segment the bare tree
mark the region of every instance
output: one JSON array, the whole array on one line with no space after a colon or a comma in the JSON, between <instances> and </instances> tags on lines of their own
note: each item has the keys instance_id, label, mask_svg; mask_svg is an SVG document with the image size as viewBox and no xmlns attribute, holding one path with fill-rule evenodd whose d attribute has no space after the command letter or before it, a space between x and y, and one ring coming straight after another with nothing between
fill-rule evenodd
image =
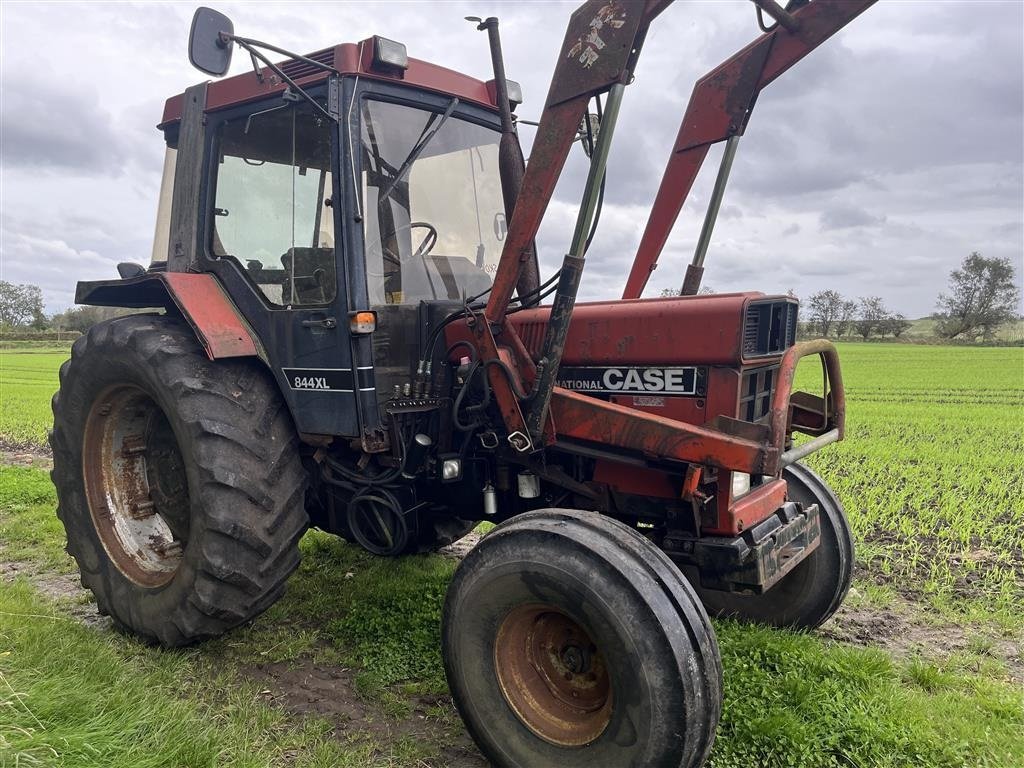
<instances>
[{"instance_id":1,"label":"bare tree","mask_svg":"<svg viewBox=\"0 0 1024 768\"><path fill-rule=\"evenodd\" d=\"M680 289L670 288L663 288L658 296L663 297L673 297L682 295ZM704 286L699 289L698 295L711 295L716 293L715 289L710 286Z\"/></svg>"},{"instance_id":2,"label":"bare tree","mask_svg":"<svg viewBox=\"0 0 1024 768\"><path fill-rule=\"evenodd\" d=\"M857 312L857 319L855 325L858 334L866 340L878 329L888 313L881 298L877 297L860 297Z\"/></svg>"},{"instance_id":3,"label":"bare tree","mask_svg":"<svg viewBox=\"0 0 1024 768\"><path fill-rule=\"evenodd\" d=\"M811 320L817 327L821 336L827 337L834 324L838 321L841 314L843 303L843 297L835 290L824 290L812 294L808 300Z\"/></svg>"},{"instance_id":4,"label":"bare tree","mask_svg":"<svg viewBox=\"0 0 1024 768\"><path fill-rule=\"evenodd\" d=\"M850 300L843 300L840 306L840 310L836 323L836 329L837 337L841 338L847 335L852 329L858 306L856 301Z\"/></svg>"},{"instance_id":5,"label":"bare tree","mask_svg":"<svg viewBox=\"0 0 1024 768\"><path fill-rule=\"evenodd\" d=\"M939 294L936 332L942 337L953 338L963 335L973 336L980 332L986 340L991 338L1000 325L1012 319L1015 315L1019 292L1015 283L1015 270L1009 258L986 258L977 252L973 252L962 261L961 268L950 273L949 293Z\"/></svg>"}]
</instances>

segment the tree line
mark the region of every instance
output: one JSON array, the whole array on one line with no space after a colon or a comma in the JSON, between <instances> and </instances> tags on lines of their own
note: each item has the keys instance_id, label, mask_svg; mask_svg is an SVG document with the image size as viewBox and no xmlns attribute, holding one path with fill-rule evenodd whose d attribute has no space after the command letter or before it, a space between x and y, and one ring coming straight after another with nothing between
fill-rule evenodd
<instances>
[{"instance_id":1,"label":"tree line","mask_svg":"<svg viewBox=\"0 0 1024 768\"><path fill-rule=\"evenodd\" d=\"M939 338L973 340L980 337L987 342L992 341L1001 326L1018 318L1019 290L1015 282L1016 272L1010 258L987 258L973 251L950 276L947 292L940 293L936 301L934 332ZM881 297L875 296L848 298L836 290L826 289L810 295L803 303L803 327L807 332L822 336L840 338L859 336L866 340L873 336L898 338L914 324L903 313L889 311ZM677 289L663 289L660 296L680 295ZM712 288L703 288L700 293L714 293Z\"/></svg>"},{"instance_id":2,"label":"tree line","mask_svg":"<svg viewBox=\"0 0 1024 768\"><path fill-rule=\"evenodd\" d=\"M0 332L12 330L23 331L73 331L84 332L93 325L101 321L126 314L132 311L119 308L91 306L76 306L59 313L47 314L44 309L44 303L41 289L37 285L27 284L15 284L5 281L0 281Z\"/></svg>"},{"instance_id":3,"label":"tree line","mask_svg":"<svg viewBox=\"0 0 1024 768\"><path fill-rule=\"evenodd\" d=\"M811 330L822 337L834 335L837 339L856 334L866 340L874 335L899 337L914 324L901 313L888 311L881 298L876 296L847 299L836 290L824 290L812 294L807 301L808 310L805 318Z\"/></svg>"},{"instance_id":4,"label":"tree line","mask_svg":"<svg viewBox=\"0 0 1024 768\"><path fill-rule=\"evenodd\" d=\"M999 327L1018 318L1019 291L1015 279L1015 269L1009 258L987 258L973 251L961 264L960 268L951 272L947 291L939 294L936 302L937 310L933 315L935 336L948 340L959 339L973 340L980 337L987 342L994 340ZM889 312L880 297L861 297L855 300L847 299L834 290L824 290L811 295L808 301L809 319L812 326L820 335L828 337L833 330L838 338L852 333L867 339L873 335L898 337L913 324L902 314Z\"/></svg>"},{"instance_id":5,"label":"tree line","mask_svg":"<svg viewBox=\"0 0 1024 768\"><path fill-rule=\"evenodd\" d=\"M947 291L938 295L935 315L935 334L944 339L974 339L993 340L1000 326L1017 318L1019 297L1014 266L1009 258L987 258L973 251L950 276ZM847 298L835 290L827 289L811 294L804 303L803 317L809 330L825 337L834 336L840 338L856 335L866 340L873 336L900 336L914 324L901 313L889 311L878 296ZM84 331L98 322L131 312L121 308L78 306L50 315L45 314L42 292L38 286L0 281L0 332L12 329L31 331ZM679 295L677 289L663 289L661 296ZM715 293L711 287L703 287L701 294Z\"/></svg>"}]
</instances>

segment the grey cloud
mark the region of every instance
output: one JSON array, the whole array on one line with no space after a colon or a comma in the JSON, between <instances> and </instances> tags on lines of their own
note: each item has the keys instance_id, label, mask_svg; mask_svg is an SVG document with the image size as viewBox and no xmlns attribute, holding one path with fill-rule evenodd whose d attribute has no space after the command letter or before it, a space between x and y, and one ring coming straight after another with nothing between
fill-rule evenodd
<instances>
[{"instance_id":1,"label":"grey cloud","mask_svg":"<svg viewBox=\"0 0 1024 768\"><path fill-rule=\"evenodd\" d=\"M12 72L5 67L2 85L3 93L3 106L0 124L3 135L2 161L4 168L29 168L50 171L118 175L123 171L122 139L109 112L105 110L96 90L73 83L53 72L26 70Z\"/></svg>"},{"instance_id":2,"label":"grey cloud","mask_svg":"<svg viewBox=\"0 0 1024 768\"><path fill-rule=\"evenodd\" d=\"M834 206L823 211L820 215L820 225L822 230L846 229L856 227L878 226L886 222L886 217L872 214L865 210L851 206Z\"/></svg>"},{"instance_id":3,"label":"grey cloud","mask_svg":"<svg viewBox=\"0 0 1024 768\"><path fill-rule=\"evenodd\" d=\"M743 138L709 256L707 282L719 289L795 290L802 295L833 286L853 296L879 292L883 284L889 305L912 316L929 312L950 271L970 249L1021 259L1024 203L1022 93L1024 4L1009 2L935 4L880 3L764 91ZM169 5L23 4L5 6L2 30L5 209L3 263L4 274L31 275L36 264L53 309L68 301L75 278L111 274L117 260L146 260L163 150L156 124L164 99L202 78L185 61L185 42L192 6ZM618 297L696 78L755 37L754 10L744 1L674 4L653 25L633 84L628 88L610 160L605 213L584 274L581 299ZM240 32L304 52L378 33L408 43L410 54L487 80L491 76L485 38L461 20L467 13L500 15L508 73L525 87L524 118L538 118L572 3L390 3L380 4L250 4L225 7ZM650 284L649 294L678 283L692 252L720 153L716 146L692 191ZM558 266L570 237L587 165L581 152L572 152L537 241L546 275ZM10 89L35 66L44 31L55 73L23 90L16 115ZM232 74L246 70L245 56L236 56ZM874 226L852 225L857 215L874 220ZM535 131L523 129L526 155Z\"/></svg>"}]
</instances>

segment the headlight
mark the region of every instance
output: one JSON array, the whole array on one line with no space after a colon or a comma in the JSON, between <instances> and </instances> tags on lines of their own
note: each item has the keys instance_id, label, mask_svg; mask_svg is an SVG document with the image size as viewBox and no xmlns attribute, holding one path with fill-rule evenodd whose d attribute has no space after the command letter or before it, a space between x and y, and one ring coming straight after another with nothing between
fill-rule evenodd
<instances>
[{"instance_id":1,"label":"headlight","mask_svg":"<svg viewBox=\"0 0 1024 768\"><path fill-rule=\"evenodd\" d=\"M731 490L733 499L739 498L749 492L750 488L750 475L746 473L736 472L731 472Z\"/></svg>"},{"instance_id":2,"label":"headlight","mask_svg":"<svg viewBox=\"0 0 1024 768\"><path fill-rule=\"evenodd\" d=\"M462 470L460 458L447 458L442 461L441 477L443 482L449 482L457 480L461 478Z\"/></svg>"}]
</instances>

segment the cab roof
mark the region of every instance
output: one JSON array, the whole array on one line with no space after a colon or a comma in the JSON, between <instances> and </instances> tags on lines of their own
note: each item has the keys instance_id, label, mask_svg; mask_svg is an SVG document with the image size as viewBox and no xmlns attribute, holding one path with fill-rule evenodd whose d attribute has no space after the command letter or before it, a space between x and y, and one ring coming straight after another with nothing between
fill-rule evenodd
<instances>
[{"instance_id":1,"label":"cab roof","mask_svg":"<svg viewBox=\"0 0 1024 768\"><path fill-rule=\"evenodd\" d=\"M492 110L497 110L496 93L493 80L485 82L450 69L409 57L406 70L373 68L374 37L357 43L344 43L309 54L307 58L331 66L343 75L356 75L369 79L398 83L457 97ZM262 83L254 71L211 82L207 90L206 112L262 99L285 90L286 85L270 68L262 67ZM277 64L299 86L312 85L327 79L329 73L298 59L290 59ZM161 129L180 120L184 93L167 98L160 124Z\"/></svg>"}]
</instances>

